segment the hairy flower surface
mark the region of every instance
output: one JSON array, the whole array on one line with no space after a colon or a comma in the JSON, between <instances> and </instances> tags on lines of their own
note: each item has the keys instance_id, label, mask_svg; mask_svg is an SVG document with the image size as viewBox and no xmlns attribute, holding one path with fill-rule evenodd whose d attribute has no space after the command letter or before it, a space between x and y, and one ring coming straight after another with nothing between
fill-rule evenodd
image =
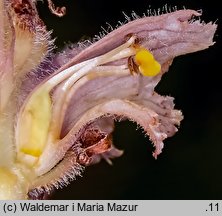
<instances>
[{"instance_id":1,"label":"hairy flower surface","mask_svg":"<svg viewBox=\"0 0 222 216\"><path fill-rule=\"evenodd\" d=\"M29 0L0 0L0 199L41 199L54 188L63 187L82 173L84 167L98 162L104 158L109 164L112 158L122 156L122 151L116 149L112 142L112 133L114 129L114 121L127 118L135 122L142 127L156 148L152 155L156 158L162 152L164 139L174 135L183 117L181 111L174 109L173 97L162 96L155 92L155 88L164 73L169 69L174 57L205 49L214 44L213 38L217 25L210 22L206 24L194 18L201 16L199 12L191 10L181 10L156 16L145 17L131 20L127 17L128 22L94 42L86 42L67 48L57 54L52 53L53 42L50 38L50 34L39 17L34 2ZM52 10L60 16L62 12L53 6Z\"/></svg>"}]
</instances>

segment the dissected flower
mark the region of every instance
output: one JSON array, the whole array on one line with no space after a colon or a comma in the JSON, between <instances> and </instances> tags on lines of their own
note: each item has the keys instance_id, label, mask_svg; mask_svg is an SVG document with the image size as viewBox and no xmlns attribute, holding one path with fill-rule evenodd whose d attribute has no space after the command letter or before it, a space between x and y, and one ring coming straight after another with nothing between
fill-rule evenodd
<instances>
[{"instance_id":1,"label":"dissected flower","mask_svg":"<svg viewBox=\"0 0 222 216\"><path fill-rule=\"evenodd\" d=\"M153 154L155 158L162 152L163 140L175 134L183 116L179 110L174 109L173 97L161 96L153 90L176 56L205 49L213 44L213 38L217 25L212 23L204 24L193 17L199 17L201 13L191 10L181 10L157 16L145 17L130 21L118 28L93 43L81 43L56 54L51 53L52 43L43 23L39 18L34 1L26 0L0 0L0 127L0 198L7 199L43 198L54 188L63 187L82 173L84 167L98 162L104 158L109 164L112 158L122 155L122 151L116 149L112 142L112 134L114 127L114 120L121 120L127 118L138 123L149 136L155 147ZM55 8L49 0L50 9L57 15L62 15L64 9Z\"/></svg>"}]
</instances>

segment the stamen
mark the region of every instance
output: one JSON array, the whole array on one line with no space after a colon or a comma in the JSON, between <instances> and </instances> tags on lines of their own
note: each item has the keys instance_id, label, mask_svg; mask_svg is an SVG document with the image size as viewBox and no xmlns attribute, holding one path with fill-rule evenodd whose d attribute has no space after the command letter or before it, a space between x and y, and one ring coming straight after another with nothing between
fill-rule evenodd
<instances>
[{"instance_id":1,"label":"stamen","mask_svg":"<svg viewBox=\"0 0 222 216\"><path fill-rule=\"evenodd\" d=\"M45 84L51 88L52 88L56 85L57 85L66 79L70 78L74 75L73 80L77 79L77 77L80 78L96 67L103 64L113 61L128 57L135 54L135 48L131 47L135 42L136 40L136 36L132 36L130 39L123 44L116 48L103 55L93 58L72 66L62 71L47 81ZM78 73L78 75L74 74Z\"/></svg>"},{"instance_id":2,"label":"stamen","mask_svg":"<svg viewBox=\"0 0 222 216\"><path fill-rule=\"evenodd\" d=\"M137 49L133 47L136 37L132 36L127 42L105 54L86 61L68 68L50 79L34 92L22 111L21 118L18 124L18 151L24 154L36 157L40 157L49 141L54 143L59 138L64 114L63 110L65 110L67 106L67 97L71 97L69 93L75 85L76 89L80 86L75 84L84 77L87 78L83 80L88 80L96 76L104 76L116 74L123 75L130 74L127 65L117 66L105 66L104 64L129 57L136 54ZM54 87L54 86L59 84L64 81L58 89L58 95L57 99L54 103L53 109L51 108L52 104L49 93ZM60 75L64 74L64 76Z\"/></svg>"},{"instance_id":3,"label":"stamen","mask_svg":"<svg viewBox=\"0 0 222 216\"><path fill-rule=\"evenodd\" d=\"M48 85L48 87L52 89L56 85L57 85L63 81L66 80L62 85L60 89L61 91L57 98L56 102L54 105L53 113L53 117L50 131L52 132L50 136L53 140L58 139L61 128L61 121L58 119L61 119L61 110L65 105L64 101L68 92L73 85L80 79L85 76L89 73L95 70L95 68L101 65L117 60L123 59L135 54L136 50L132 45L133 45L137 37L133 36L125 43L105 54L86 61L76 65L70 67L53 77L45 83L45 86ZM129 72L126 68L125 70L120 70L124 73ZM54 121L57 124L53 124Z\"/></svg>"},{"instance_id":4,"label":"stamen","mask_svg":"<svg viewBox=\"0 0 222 216\"><path fill-rule=\"evenodd\" d=\"M65 113L66 112L60 111L62 110L66 110L67 106L68 106L68 102L75 92L83 85L91 79L96 78L94 77L115 76L121 76L128 75L130 74L129 70L126 65L121 65L123 66L98 66L86 75L79 79L74 82L69 81L69 87L67 90L67 85L65 88L65 84L60 88L64 91L62 91L63 94L60 93L55 104L54 103L53 114L53 118L52 120L50 132L54 134L52 136L55 140L59 137L55 137L55 134L59 134L60 132Z\"/></svg>"}]
</instances>

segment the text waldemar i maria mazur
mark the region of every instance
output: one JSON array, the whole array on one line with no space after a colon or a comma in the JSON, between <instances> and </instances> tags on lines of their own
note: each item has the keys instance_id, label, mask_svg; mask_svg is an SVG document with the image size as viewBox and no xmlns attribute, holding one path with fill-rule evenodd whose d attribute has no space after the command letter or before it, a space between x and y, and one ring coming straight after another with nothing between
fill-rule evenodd
<instances>
[{"instance_id":1,"label":"text waldemar i maria mazur","mask_svg":"<svg viewBox=\"0 0 222 216\"><path fill-rule=\"evenodd\" d=\"M134 204L128 204L126 205L122 204L118 204L114 202L109 202L105 204L104 203L102 204L97 203L93 204L89 204L85 202L81 202L83 203L73 203L69 205L69 204L63 205L65 204L56 204L36 203L34 204L30 203L20 203L20 208L23 212L36 211L56 211L54 212L61 211L87 211L137 211L138 209L138 205Z\"/></svg>"}]
</instances>

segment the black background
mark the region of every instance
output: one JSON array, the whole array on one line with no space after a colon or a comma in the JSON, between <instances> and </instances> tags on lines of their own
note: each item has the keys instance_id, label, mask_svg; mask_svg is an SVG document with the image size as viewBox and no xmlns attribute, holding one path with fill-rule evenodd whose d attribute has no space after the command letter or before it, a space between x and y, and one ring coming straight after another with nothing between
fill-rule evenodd
<instances>
[{"instance_id":1,"label":"black background","mask_svg":"<svg viewBox=\"0 0 222 216\"><path fill-rule=\"evenodd\" d=\"M154 10L166 4L180 8L203 9L202 19L206 21L217 21L219 26L215 38L216 44L207 50L176 58L168 73L163 78L156 89L158 93L175 97L176 108L182 110L185 117L181 124L179 132L173 137L166 140L163 152L156 161L152 156L153 147L150 142L133 123L127 122L117 123L114 135L114 143L120 148L125 150L124 156L114 160L111 167L104 161L99 164L87 168L83 174L83 177L79 177L67 187L54 193L52 199L222 199L222 126L221 80L219 76L221 72L221 24L221 8L218 0L205 1L199 0L177 0L173 1L149 0L114 0L110 1L100 0L58 0L54 4L67 7L67 14L62 19L50 14L46 3L38 3L40 15L46 24L49 30L53 29L53 37L57 37L56 44L60 50L66 41L74 43L83 38L92 37L101 30L100 26L105 26L106 21L115 26L119 20L124 22L123 10L127 14L134 11L139 15L143 14L150 5Z\"/></svg>"}]
</instances>

